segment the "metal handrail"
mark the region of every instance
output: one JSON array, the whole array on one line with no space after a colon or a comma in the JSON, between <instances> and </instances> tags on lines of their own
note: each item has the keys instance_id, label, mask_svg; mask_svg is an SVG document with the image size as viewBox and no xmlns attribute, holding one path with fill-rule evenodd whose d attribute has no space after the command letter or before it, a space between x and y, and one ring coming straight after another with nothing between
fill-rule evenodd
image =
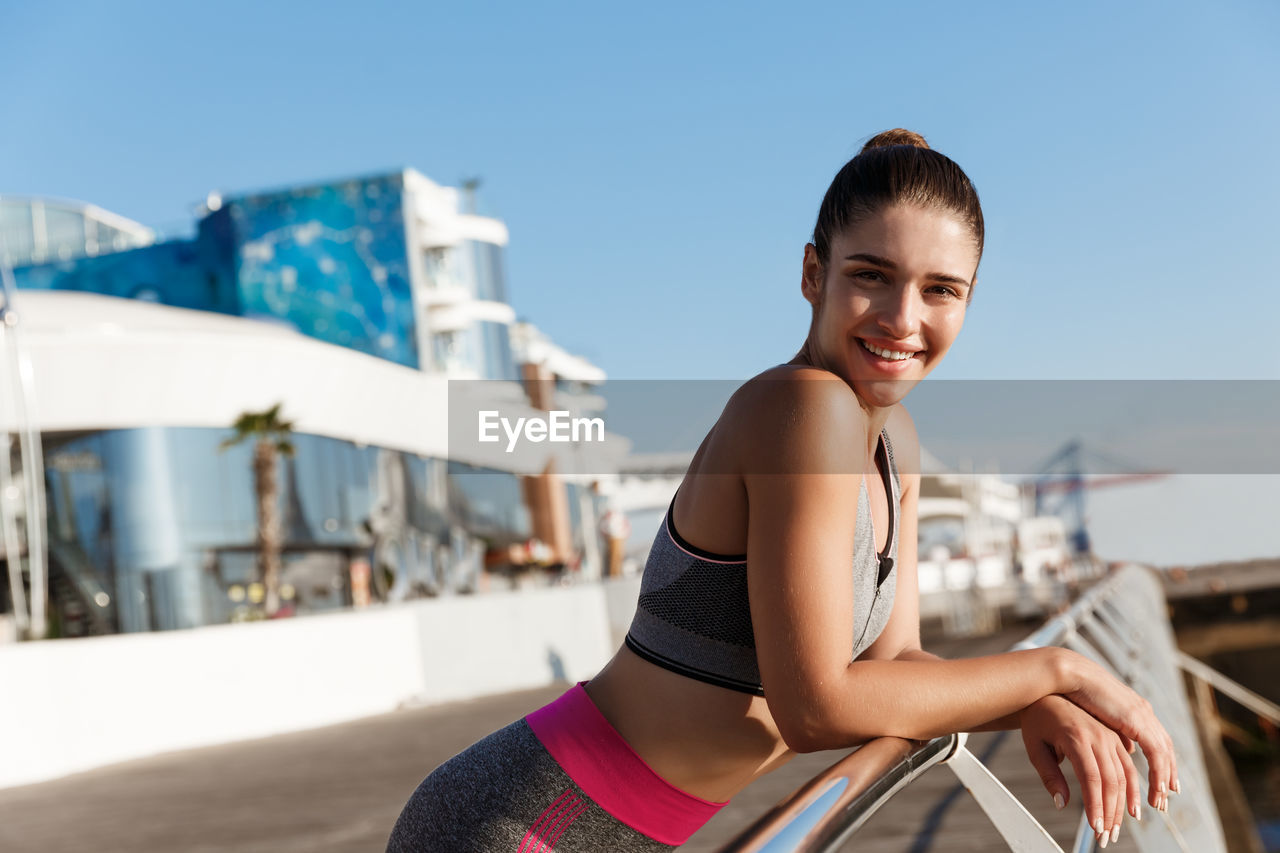
<instances>
[{"instance_id":1,"label":"metal handrail","mask_svg":"<svg viewBox=\"0 0 1280 853\"><path fill-rule=\"evenodd\" d=\"M778 853L782 851L835 849L896 793L929 768L946 760L963 742L963 735L952 734L922 743L895 737L882 737L869 741L816 776L765 814L721 849L721 853Z\"/></svg>"},{"instance_id":2,"label":"metal handrail","mask_svg":"<svg viewBox=\"0 0 1280 853\"><path fill-rule=\"evenodd\" d=\"M1142 566L1125 566L1086 591L1067 611L1051 619L1010 650L1064 645L1106 666L1145 695L1174 739L1184 793L1169 803L1169 812L1148 811L1155 816L1133 826L1131 835L1143 851L1170 850L1225 853L1226 847L1178 670L1191 667L1176 649L1163 605L1162 590L1153 572ZM827 853L836 849L894 795L936 764L949 766L992 821L994 827L1013 851L1061 851L1060 847L1016 799L965 746L966 736L960 733L921 743L891 737L872 740L806 783L725 846L721 853ZM1080 853L1097 849L1093 834L1083 814L1071 851ZM1256 711L1258 698L1237 684L1230 693L1223 685L1230 680L1211 670L1214 684L1233 697L1243 696ZM1140 751L1133 758L1145 780L1145 758Z\"/></svg>"},{"instance_id":3,"label":"metal handrail","mask_svg":"<svg viewBox=\"0 0 1280 853\"><path fill-rule=\"evenodd\" d=\"M1178 659L1180 667L1190 674L1205 681L1224 694L1259 716L1265 717L1273 723L1280 725L1280 707L1222 674L1195 658L1183 652L1179 652Z\"/></svg>"}]
</instances>

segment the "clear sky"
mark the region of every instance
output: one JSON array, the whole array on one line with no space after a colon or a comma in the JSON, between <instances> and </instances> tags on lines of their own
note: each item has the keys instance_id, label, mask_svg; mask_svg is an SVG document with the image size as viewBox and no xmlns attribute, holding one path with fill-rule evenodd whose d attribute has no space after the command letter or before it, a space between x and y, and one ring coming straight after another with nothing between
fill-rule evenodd
<instances>
[{"instance_id":1,"label":"clear sky","mask_svg":"<svg viewBox=\"0 0 1280 853\"><path fill-rule=\"evenodd\" d=\"M966 328L935 378L1280 379L1276 326L1280 310L1280 101L1280 6L1266 0L1207 3L760 3L528 4L54 2L34 4L0 0L0 68L6 113L0 136L0 191L86 200L170 233L182 233L208 191L239 192L411 166L444 184L479 175L483 206L510 226L509 288L516 311L617 378L745 378L794 354L807 329L808 309L798 292L799 260L828 181L869 135L895 125L917 130L964 167L980 190L988 226L986 251Z\"/></svg>"}]
</instances>

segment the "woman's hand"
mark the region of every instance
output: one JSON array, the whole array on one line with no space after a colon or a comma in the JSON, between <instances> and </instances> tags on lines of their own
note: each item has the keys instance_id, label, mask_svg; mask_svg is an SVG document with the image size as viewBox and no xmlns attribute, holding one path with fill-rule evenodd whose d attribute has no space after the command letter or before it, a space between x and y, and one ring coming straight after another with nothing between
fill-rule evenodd
<instances>
[{"instance_id":1,"label":"woman's hand","mask_svg":"<svg viewBox=\"0 0 1280 853\"><path fill-rule=\"evenodd\" d=\"M1074 703L1058 695L1050 695L1037 701L1019 713L1022 735L1029 758L1058 807L1062 808L1070 798L1069 785L1059 765L1065 758L1071 762L1082 792L1085 813L1102 848L1117 838L1124 811L1138 820L1140 813L1140 775L1129 756L1131 744Z\"/></svg>"},{"instance_id":2,"label":"woman's hand","mask_svg":"<svg viewBox=\"0 0 1280 853\"><path fill-rule=\"evenodd\" d=\"M1148 803L1154 808L1166 811L1168 791L1179 792L1176 758L1171 738L1156 716L1150 703L1118 680L1100 665L1079 654L1068 652L1060 659L1066 667L1066 682L1071 687L1061 695L1092 715L1124 739L1126 749L1134 742L1143 749L1149 768Z\"/></svg>"}]
</instances>

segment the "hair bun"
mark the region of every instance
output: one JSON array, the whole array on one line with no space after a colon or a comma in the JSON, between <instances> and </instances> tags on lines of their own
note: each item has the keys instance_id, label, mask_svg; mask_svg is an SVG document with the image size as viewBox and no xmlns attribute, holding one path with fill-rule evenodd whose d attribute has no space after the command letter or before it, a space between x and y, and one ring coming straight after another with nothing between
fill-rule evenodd
<instances>
[{"instance_id":1,"label":"hair bun","mask_svg":"<svg viewBox=\"0 0 1280 853\"><path fill-rule=\"evenodd\" d=\"M861 151L865 152L874 148L900 145L904 145L927 149L931 148L924 137L915 132L901 128L897 128L881 132L866 142Z\"/></svg>"}]
</instances>

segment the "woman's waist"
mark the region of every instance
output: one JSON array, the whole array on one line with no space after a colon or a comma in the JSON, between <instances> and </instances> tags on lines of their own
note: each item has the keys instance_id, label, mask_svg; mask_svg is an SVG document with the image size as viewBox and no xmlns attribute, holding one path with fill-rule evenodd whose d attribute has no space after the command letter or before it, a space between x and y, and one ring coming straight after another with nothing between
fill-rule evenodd
<instances>
[{"instance_id":1,"label":"woman's waist","mask_svg":"<svg viewBox=\"0 0 1280 853\"><path fill-rule=\"evenodd\" d=\"M763 697L715 686L658 667L623 647L598 676L585 685L586 692L599 712L644 762L665 780L680 789L712 801L726 801L758 777L782 765L794 755L780 735Z\"/></svg>"}]
</instances>

